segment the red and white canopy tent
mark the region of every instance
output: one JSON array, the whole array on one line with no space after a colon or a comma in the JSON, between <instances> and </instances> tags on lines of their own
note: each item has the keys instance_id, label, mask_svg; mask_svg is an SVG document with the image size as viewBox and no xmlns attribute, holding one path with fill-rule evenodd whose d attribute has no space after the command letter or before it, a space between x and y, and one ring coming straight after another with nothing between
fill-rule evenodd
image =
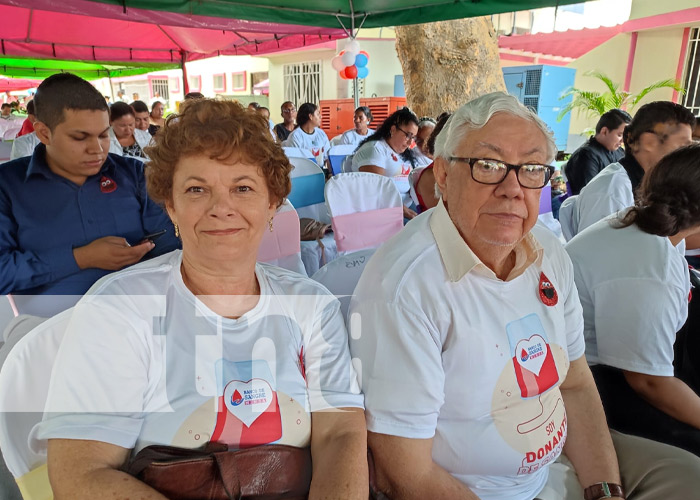
<instances>
[{"instance_id":1,"label":"red and white canopy tent","mask_svg":"<svg viewBox=\"0 0 700 500\"><path fill-rule=\"evenodd\" d=\"M180 64L185 72L184 62L219 55L259 55L291 49L353 35L360 26L374 27L428 22L573 3L581 0L422 0L255 0L63 0L0 0L0 68L4 57L138 64Z\"/></svg>"},{"instance_id":2,"label":"red and white canopy tent","mask_svg":"<svg viewBox=\"0 0 700 500\"><path fill-rule=\"evenodd\" d=\"M29 58L33 60L36 74L46 76L57 70L55 61L92 61L106 64L110 71L95 71L94 78L134 74L133 67L140 65L148 70L179 67L185 71L185 62L221 55L261 55L346 37L344 29L312 27L178 14L129 8L126 14L117 15L108 6L81 0L74 0L58 3L48 0L0 0L0 18L4 19L0 26L0 74L27 76L27 69L4 63L10 59ZM122 70L118 63L126 63L128 67ZM184 80L187 89L186 72ZM65 65L68 72L72 69Z\"/></svg>"}]
</instances>

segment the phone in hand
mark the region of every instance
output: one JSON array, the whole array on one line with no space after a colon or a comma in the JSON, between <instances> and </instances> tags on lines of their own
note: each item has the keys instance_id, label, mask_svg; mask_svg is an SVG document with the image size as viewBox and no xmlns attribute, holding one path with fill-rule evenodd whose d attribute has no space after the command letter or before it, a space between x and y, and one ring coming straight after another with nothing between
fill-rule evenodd
<instances>
[{"instance_id":1,"label":"phone in hand","mask_svg":"<svg viewBox=\"0 0 700 500\"><path fill-rule=\"evenodd\" d=\"M142 237L141 242L142 243L148 240L149 240L155 244L156 240L167 232L168 231L164 229L159 231L148 234Z\"/></svg>"}]
</instances>

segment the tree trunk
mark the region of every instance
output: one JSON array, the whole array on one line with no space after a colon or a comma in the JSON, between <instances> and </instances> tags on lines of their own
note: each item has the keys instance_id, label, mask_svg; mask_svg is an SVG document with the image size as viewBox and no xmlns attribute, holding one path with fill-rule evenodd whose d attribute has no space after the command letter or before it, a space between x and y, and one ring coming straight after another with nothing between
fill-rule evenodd
<instances>
[{"instance_id":1,"label":"tree trunk","mask_svg":"<svg viewBox=\"0 0 700 500\"><path fill-rule=\"evenodd\" d=\"M403 69L405 90L409 107L419 116L430 116L435 117L444 111L453 111L466 102L481 95L495 91L505 91L504 81L499 62L497 39L490 18L482 17L396 27L396 49Z\"/></svg>"}]
</instances>

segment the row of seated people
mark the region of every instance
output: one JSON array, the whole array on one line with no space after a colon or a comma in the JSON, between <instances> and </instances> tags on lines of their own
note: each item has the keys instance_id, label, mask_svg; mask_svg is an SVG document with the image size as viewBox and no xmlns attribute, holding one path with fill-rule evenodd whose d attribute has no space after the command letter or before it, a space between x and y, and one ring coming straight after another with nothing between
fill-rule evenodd
<instances>
[{"instance_id":1,"label":"row of seated people","mask_svg":"<svg viewBox=\"0 0 700 500\"><path fill-rule=\"evenodd\" d=\"M145 147L149 145L152 137L165 123L163 116L164 108L162 101L154 101L150 112L146 103L137 100L129 104L120 100L108 106L110 127L108 131L110 140L109 153L146 160ZM27 105L28 115L27 119L33 125L26 135L21 134L14 140L10 157L11 160L27 156L31 156L36 146L41 142L33 127L36 117L34 110L34 100ZM185 102L195 99L204 97L198 93L188 93L185 98Z\"/></svg>"},{"instance_id":2,"label":"row of seated people","mask_svg":"<svg viewBox=\"0 0 700 500\"><path fill-rule=\"evenodd\" d=\"M692 124L693 116L685 107L669 102L659 101L641 107L633 119L627 112L617 109L611 110L602 115L595 128L596 134L572 154L564 169L572 195L565 203L561 220L565 237L570 239L579 232L606 216L630 206L634 200L634 193L640 186L645 172L649 171L663 155L690 141L687 132L689 126L692 132L692 140L700 140L700 126ZM685 253L688 262L696 267L700 266L700 238L692 236L686 240Z\"/></svg>"},{"instance_id":3,"label":"row of seated people","mask_svg":"<svg viewBox=\"0 0 700 500\"><path fill-rule=\"evenodd\" d=\"M584 287L600 260L629 259L630 246L666 279L686 277L672 251L662 263L654 252L700 230L698 146L683 148L665 158L644 181L639 203L620 217L602 221L568 244L575 265L555 236L536 227L541 189L549 182L556 148L543 121L512 97L494 92L466 104L452 115L436 138L433 173L441 197L436 207L416 217L375 253L363 272L349 307L350 336L338 302L324 287L296 273L256 262L259 244L290 189L290 162L271 138L267 124L234 102L196 100L154 137L146 182L149 195L167 211L144 219L169 218L182 247L99 279L66 316L40 325L32 334L66 329L51 374L43 421L32 431L29 445L37 454L46 453L51 488L59 499L114 496L164 498L172 494L124 472L123 465L151 444L201 450L210 441L236 449L282 443L307 450L314 462L307 488L310 497L367 498L370 468L376 489L389 498L618 499L692 498L700 488L700 458L685 438L676 443L694 454L665 444L666 436L652 436L657 442L608 430L604 410L584 353L592 336L617 334L626 317L634 326L615 349L637 353L631 337L639 332L643 360L663 349L662 361L651 359L659 377L675 378L668 370L668 334L659 339L657 328L639 329L658 297L616 268L615 282L627 281L631 297L606 288L605 303L632 303L611 331L597 326L598 286ZM43 92L63 85L82 92L80 106L91 101L92 86L69 75L48 78L37 93L38 127L50 127L46 147L0 169L2 196L8 197L5 180L42 167L39 178L83 190L86 196L118 192L129 180L113 179L112 162L128 171L130 161L97 155L79 165L55 161L65 142L97 149L109 125L104 108L84 109L69 101L42 107ZM115 237L96 248L74 247L74 263L105 256L97 251L110 244L108 255L136 261L162 246ZM685 320L681 306L675 312L665 308L654 325L669 333ZM697 395L680 391L687 406ZM601 340L596 360L606 362ZM577 247L590 260L578 264ZM49 240L65 247L57 233ZM367 447L374 457L368 468Z\"/></svg>"}]
</instances>

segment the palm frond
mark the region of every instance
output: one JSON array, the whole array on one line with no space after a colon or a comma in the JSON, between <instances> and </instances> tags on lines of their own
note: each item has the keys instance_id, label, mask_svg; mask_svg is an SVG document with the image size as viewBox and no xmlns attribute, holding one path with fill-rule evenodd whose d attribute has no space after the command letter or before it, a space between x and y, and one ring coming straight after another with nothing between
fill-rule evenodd
<instances>
[{"instance_id":1,"label":"palm frond","mask_svg":"<svg viewBox=\"0 0 700 500\"><path fill-rule=\"evenodd\" d=\"M597 78L603 82L606 86L611 94L617 94L619 85L612 81L608 76L603 73L599 71L588 71L584 75Z\"/></svg>"},{"instance_id":2,"label":"palm frond","mask_svg":"<svg viewBox=\"0 0 700 500\"><path fill-rule=\"evenodd\" d=\"M685 90L680 83L673 79L667 79L658 81L644 88L639 92L632 97L632 109L648 94L653 91L662 88L671 88L683 94L685 93Z\"/></svg>"}]
</instances>

